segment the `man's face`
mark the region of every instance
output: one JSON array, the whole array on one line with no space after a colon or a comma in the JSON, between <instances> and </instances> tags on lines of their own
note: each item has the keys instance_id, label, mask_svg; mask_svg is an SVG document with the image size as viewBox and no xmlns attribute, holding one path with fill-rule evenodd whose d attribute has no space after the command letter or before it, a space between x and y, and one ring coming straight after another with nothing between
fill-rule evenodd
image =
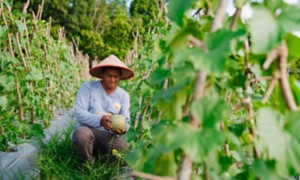
<instances>
[{"instance_id":1,"label":"man's face","mask_svg":"<svg viewBox=\"0 0 300 180\"><path fill-rule=\"evenodd\" d=\"M115 69L111 69L110 68L106 69L106 70L103 75L102 81L104 86L108 88L109 89L115 89L118 84L121 75L119 70Z\"/></svg>"}]
</instances>

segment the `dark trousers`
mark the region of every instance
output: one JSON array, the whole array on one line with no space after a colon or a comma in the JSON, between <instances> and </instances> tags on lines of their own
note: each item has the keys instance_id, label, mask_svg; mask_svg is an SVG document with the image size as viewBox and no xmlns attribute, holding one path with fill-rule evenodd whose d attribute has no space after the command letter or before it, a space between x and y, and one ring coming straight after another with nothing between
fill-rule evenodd
<instances>
[{"instance_id":1,"label":"dark trousers","mask_svg":"<svg viewBox=\"0 0 300 180\"><path fill-rule=\"evenodd\" d=\"M122 138L108 132L99 130L95 128L85 127L87 126L81 126L74 132L73 139L73 143L74 149L79 156L86 160L91 164L93 164L95 160L94 156L95 154L96 153L111 154L113 149L115 149L119 151L123 151L128 149L129 148L129 144L123 139Z\"/></svg>"}]
</instances>

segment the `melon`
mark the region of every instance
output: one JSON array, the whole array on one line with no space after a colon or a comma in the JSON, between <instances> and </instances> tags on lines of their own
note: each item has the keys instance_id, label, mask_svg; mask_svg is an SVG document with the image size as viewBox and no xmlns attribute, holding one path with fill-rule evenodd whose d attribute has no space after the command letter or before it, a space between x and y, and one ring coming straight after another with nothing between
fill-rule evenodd
<instances>
[{"instance_id":1,"label":"melon","mask_svg":"<svg viewBox=\"0 0 300 180\"><path fill-rule=\"evenodd\" d=\"M116 114L115 114L111 116L111 125L114 130L122 130L122 131L126 130L126 119L124 115Z\"/></svg>"}]
</instances>

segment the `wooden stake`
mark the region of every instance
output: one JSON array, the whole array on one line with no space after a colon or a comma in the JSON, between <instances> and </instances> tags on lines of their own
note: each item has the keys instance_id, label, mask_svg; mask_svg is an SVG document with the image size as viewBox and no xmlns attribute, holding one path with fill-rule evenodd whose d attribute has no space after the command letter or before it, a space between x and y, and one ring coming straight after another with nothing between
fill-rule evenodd
<instances>
[{"instance_id":1,"label":"wooden stake","mask_svg":"<svg viewBox=\"0 0 300 180\"><path fill-rule=\"evenodd\" d=\"M184 154L182 163L179 172L179 177L177 177L181 180L189 180L191 176L192 170L193 161L192 160L187 154ZM205 72L197 71L196 78L195 89L193 98L193 102L199 99L203 96L204 92L204 89L206 81L206 74ZM211 32L215 32L218 28L220 28L224 17L227 3L227 0L221 0L212 26L211 28ZM198 128L198 122L195 117L191 115L189 123L192 127ZM205 168L204 173L205 179L207 179L210 177L208 173Z\"/></svg>"},{"instance_id":2,"label":"wooden stake","mask_svg":"<svg viewBox=\"0 0 300 180\"><path fill-rule=\"evenodd\" d=\"M19 111L19 115L22 122L24 119L24 114L22 104L22 100L21 96L20 87L17 75L15 71L14 70L14 74L16 79L16 90L18 99Z\"/></svg>"},{"instance_id":3,"label":"wooden stake","mask_svg":"<svg viewBox=\"0 0 300 180\"><path fill-rule=\"evenodd\" d=\"M19 34L17 31L16 36L16 40L17 44L21 57L23 64L26 70L28 68L27 65L26 61L24 57L24 54L23 54L21 46L19 40Z\"/></svg>"},{"instance_id":4,"label":"wooden stake","mask_svg":"<svg viewBox=\"0 0 300 180\"><path fill-rule=\"evenodd\" d=\"M298 109L289 84L288 79L287 63L288 51L285 40L284 42L283 40L282 43L278 50L279 59L278 63L278 67L280 72L280 86L284 96L285 102L287 106L290 110L294 111L298 110Z\"/></svg>"},{"instance_id":5,"label":"wooden stake","mask_svg":"<svg viewBox=\"0 0 300 180\"><path fill-rule=\"evenodd\" d=\"M133 171L132 174L133 176L140 177L144 179L155 180L176 180L176 178L175 177L163 176L159 176L145 173L137 171Z\"/></svg>"}]
</instances>

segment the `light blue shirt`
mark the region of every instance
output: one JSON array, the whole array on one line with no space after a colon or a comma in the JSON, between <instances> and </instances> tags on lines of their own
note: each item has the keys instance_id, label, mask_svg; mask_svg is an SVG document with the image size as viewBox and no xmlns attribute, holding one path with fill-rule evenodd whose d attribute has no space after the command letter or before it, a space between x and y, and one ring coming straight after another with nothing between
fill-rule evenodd
<instances>
[{"instance_id":1,"label":"light blue shirt","mask_svg":"<svg viewBox=\"0 0 300 180\"><path fill-rule=\"evenodd\" d=\"M126 91L119 87L116 88L116 90L109 94L106 93L100 81L87 81L82 85L77 94L75 104L75 114L76 121L73 130L71 134L71 139L75 130L81 126L86 126L99 129L99 130L108 131L100 125L101 118L107 114L121 114L125 116L127 124L126 126L127 132L129 128L130 114L129 110L130 106L130 100L129 95ZM108 132L112 133L111 131Z\"/></svg>"}]
</instances>

